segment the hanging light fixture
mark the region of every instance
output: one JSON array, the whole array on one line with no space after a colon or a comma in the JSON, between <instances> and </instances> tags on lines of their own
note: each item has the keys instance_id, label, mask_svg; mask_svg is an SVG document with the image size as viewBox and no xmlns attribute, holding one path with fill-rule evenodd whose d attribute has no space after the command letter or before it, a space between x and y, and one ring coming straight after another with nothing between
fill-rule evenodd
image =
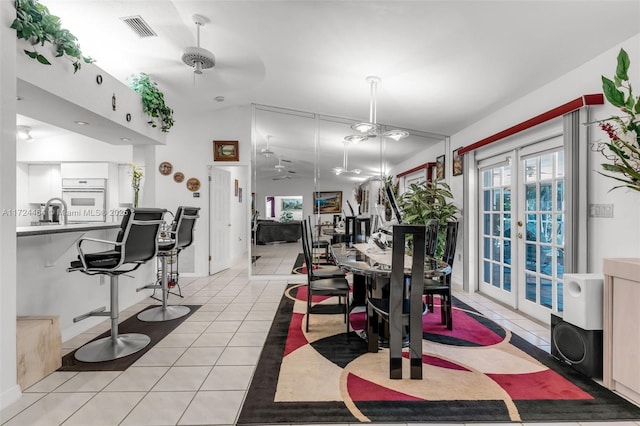
<instances>
[{"instance_id":1,"label":"hanging light fixture","mask_svg":"<svg viewBox=\"0 0 640 426\"><path fill-rule=\"evenodd\" d=\"M29 141L33 140L33 138L31 134L30 135L31 127L22 125L18 125L16 128L16 135L18 139L23 140Z\"/></svg>"},{"instance_id":2,"label":"hanging light fixture","mask_svg":"<svg viewBox=\"0 0 640 426\"><path fill-rule=\"evenodd\" d=\"M352 129L360 133L359 135L351 135L346 137L345 139L356 142L368 139L370 137L374 137L380 134L380 125L377 124L377 86L382 80L376 76L368 76L366 79L370 86L370 102L369 121L357 123L351 126ZM383 132L382 136L391 138L397 141L406 137L410 134L406 131L398 129L394 129Z\"/></svg>"},{"instance_id":3,"label":"hanging light fixture","mask_svg":"<svg viewBox=\"0 0 640 426\"><path fill-rule=\"evenodd\" d=\"M275 154L270 148L270 140L272 136L271 135L267 135L267 144L266 148L261 149L260 154L266 158L269 158L270 156Z\"/></svg>"},{"instance_id":4,"label":"hanging light fixture","mask_svg":"<svg viewBox=\"0 0 640 426\"><path fill-rule=\"evenodd\" d=\"M343 141L344 145L343 158L343 163L342 167L335 167L331 170L337 175L348 175L346 174L355 175L359 175L362 171L359 169L348 170L348 147L351 142L347 140Z\"/></svg>"},{"instance_id":5,"label":"hanging light fixture","mask_svg":"<svg viewBox=\"0 0 640 426\"><path fill-rule=\"evenodd\" d=\"M282 159L278 158L278 164L273 167L279 172L279 173L283 171L285 168L286 167L281 164L281 160Z\"/></svg>"}]
</instances>

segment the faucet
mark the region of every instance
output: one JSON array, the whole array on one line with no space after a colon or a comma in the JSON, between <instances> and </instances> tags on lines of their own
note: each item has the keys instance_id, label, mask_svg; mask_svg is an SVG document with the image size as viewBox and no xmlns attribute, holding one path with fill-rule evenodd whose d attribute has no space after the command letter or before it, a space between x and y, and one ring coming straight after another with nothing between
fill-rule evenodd
<instances>
[{"instance_id":1,"label":"faucet","mask_svg":"<svg viewBox=\"0 0 640 426\"><path fill-rule=\"evenodd\" d=\"M62 204L64 212L62 216L62 224L65 225L67 224L68 216L67 204L66 203L63 199L58 197L54 197L47 201L45 207L45 212L47 212L53 201L58 201Z\"/></svg>"}]
</instances>

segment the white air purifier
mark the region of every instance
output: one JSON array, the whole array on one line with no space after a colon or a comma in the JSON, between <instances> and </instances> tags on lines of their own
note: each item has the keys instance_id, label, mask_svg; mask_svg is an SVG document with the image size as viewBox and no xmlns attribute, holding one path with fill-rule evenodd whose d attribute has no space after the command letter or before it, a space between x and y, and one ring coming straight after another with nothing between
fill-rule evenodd
<instances>
[{"instance_id":1,"label":"white air purifier","mask_svg":"<svg viewBox=\"0 0 640 426\"><path fill-rule=\"evenodd\" d=\"M585 330L603 330L603 274L572 274L564 274L563 297L563 320Z\"/></svg>"}]
</instances>

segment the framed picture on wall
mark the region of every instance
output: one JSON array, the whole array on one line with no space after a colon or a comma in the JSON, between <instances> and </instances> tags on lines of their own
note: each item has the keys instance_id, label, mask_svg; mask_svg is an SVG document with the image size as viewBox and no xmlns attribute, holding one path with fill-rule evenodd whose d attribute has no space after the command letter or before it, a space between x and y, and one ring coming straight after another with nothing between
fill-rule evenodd
<instances>
[{"instance_id":1,"label":"framed picture on wall","mask_svg":"<svg viewBox=\"0 0 640 426\"><path fill-rule=\"evenodd\" d=\"M342 213L342 191L326 191L324 192L315 192L313 197L314 203L314 214L323 214Z\"/></svg>"},{"instance_id":2,"label":"framed picture on wall","mask_svg":"<svg viewBox=\"0 0 640 426\"><path fill-rule=\"evenodd\" d=\"M436 179L444 179L445 175L445 155L441 155L436 158Z\"/></svg>"},{"instance_id":3,"label":"framed picture on wall","mask_svg":"<svg viewBox=\"0 0 640 426\"><path fill-rule=\"evenodd\" d=\"M458 154L459 148L453 151L452 169L452 172L453 176L463 175L463 161L462 156Z\"/></svg>"},{"instance_id":4,"label":"framed picture on wall","mask_svg":"<svg viewBox=\"0 0 640 426\"><path fill-rule=\"evenodd\" d=\"M239 203L242 203L242 195L243 191L242 188L239 188L238 191L238 199Z\"/></svg>"},{"instance_id":5,"label":"framed picture on wall","mask_svg":"<svg viewBox=\"0 0 640 426\"><path fill-rule=\"evenodd\" d=\"M239 161L238 141L213 141L214 147L214 161Z\"/></svg>"},{"instance_id":6,"label":"framed picture on wall","mask_svg":"<svg viewBox=\"0 0 640 426\"><path fill-rule=\"evenodd\" d=\"M235 179L234 186L234 195L237 196L239 195L239 183L238 179Z\"/></svg>"},{"instance_id":7,"label":"framed picture on wall","mask_svg":"<svg viewBox=\"0 0 640 426\"><path fill-rule=\"evenodd\" d=\"M297 198L282 198L281 202L282 206L281 207L283 211L287 211L302 210L303 204L302 205L302 200Z\"/></svg>"}]
</instances>

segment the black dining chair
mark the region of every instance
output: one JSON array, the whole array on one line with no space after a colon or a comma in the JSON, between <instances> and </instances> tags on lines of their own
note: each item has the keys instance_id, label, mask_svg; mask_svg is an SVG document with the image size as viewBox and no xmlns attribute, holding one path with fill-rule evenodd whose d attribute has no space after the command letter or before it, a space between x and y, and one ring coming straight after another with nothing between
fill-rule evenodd
<instances>
[{"instance_id":1,"label":"black dining chair","mask_svg":"<svg viewBox=\"0 0 640 426\"><path fill-rule=\"evenodd\" d=\"M402 379L402 352L403 342L408 335L409 342L410 374L410 379L422 379L422 316L423 312L422 291L422 283L424 279L425 263L425 225L394 225L393 230L392 259L391 273L388 289L377 289L378 294L369 293L367 300L367 330L370 352L377 352L380 327L379 317L388 322L389 331L390 379ZM406 274L405 265L405 246L406 238L409 234L413 239L411 254L412 260L410 273Z\"/></svg>"},{"instance_id":2,"label":"black dining chair","mask_svg":"<svg viewBox=\"0 0 640 426\"><path fill-rule=\"evenodd\" d=\"M311 263L308 263L305 257L305 264L307 269L311 269L312 280L325 278L338 277L344 277L345 275L344 271L336 265L328 263L318 262L315 259L311 251ZM302 222L302 235L307 237L307 241L313 241L312 236L310 218L308 221L304 220ZM313 247L309 243L306 247Z\"/></svg>"},{"instance_id":3,"label":"black dining chair","mask_svg":"<svg viewBox=\"0 0 640 426\"><path fill-rule=\"evenodd\" d=\"M348 309L350 287L347 280L344 276L340 277L334 277L322 278L314 276L309 241L308 225L306 221L302 221L302 241L303 251L307 268L307 283L308 289L307 293L306 316L306 323L305 328L308 333L309 329L309 320L312 313L319 310L317 306L313 306L312 299L314 295L325 296L334 296L338 297L338 304L343 304L344 319L346 326L347 336L349 332ZM344 302L341 301L344 297Z\"/></svg>"},{"instance_id":4,"label":"black dining chair","mask_svg":"<svg viewBox=\"0 0 640 426\"><path fill-rule=\"evenodd\" d=\"M188 247L193 243L195 222L198 217L199 207L195 207L179 206L165 240L159 243L158 252L158 257L161 263L159 284L152 284L136 289L139 291L143 289L160 289L162 292L162 305L148 309L138 314L138 319L142 321L151 322L165 321L179 318L188 314L190 310L189 306L179 305L168 305L169 290L168 285L167 266L168 258L173 257L177 259L181 251Z\"/></svg>"},{"instance_id":5,"label":"black dining chair","mask_svg":"<svg viewBox=\"0 0 640 426\"><path fill-rule=\"evenodd\" d=\"M453 326L452 305L451 278L451 273L437 278L424 280L423 294L427 296L427 303L429 311L433 313L433 307L434 303L433 299L435 295L440 296L441 312L441 320L442 324L446 324L447 329L452 330ZM456 248L459 222L453 221L447 223L445 245L442 260L452 268L454 260Z\"/></svg>"},{"instance_id":6,"label":"black dining chair","mask_svg":"<svg viewBox=\"0 0 640 426\"><path fill-rule=\"evenodd\" d=\"M318 231L318 235L315 239L314 236L312 222L310 215L308 221L310 233L310 238L312 251L312 255L314 249L319 249L324 251L324 262L316 262L319 263L328 263L330 259L329 256L329 247L331 243L329 241L320 239L320 226L317 227ZM317 258L315 255L313 259Z\"/></svg>"},{"instance_id":7,"label":"black dining chair","mask_svg":"<svg viewBox=\"0 0 640 426\"><path fill-rule=\"evenodd\" d=\"M439 223L437 219L430 219L426 224L426 250L425 255L430 257L434 257L437 249L438 241Z\"/></svg>"},{"instance_id":8,"label":"black dining chair","mask_svg":"<svg viewBox=\"0 0 640 426\"><path fill-rule=\"evenodd\" d=\"M78 260L70 262L69 272L77 271L90 275L106 275L110 277L110 310L106 312L106 307L102 307L74 318L74 323L93 316L111 316L111 335L88 343L77 350L74 355L77 360L84 362L97 362L113 360L132 354L141 350L150 343L150 339L147 335L136 333L118 334L119 307L118 288L120 275L132 272L156 256L158 249L158 236L166 209L150 208L129 208L126 212L121 223L121 227L115 241L110 241L87 237L83 237L77 242ZM90 242L111 245L112 249L98 252L88 253L83 249L84 242Z\"/></svg>"}]
</instances>

